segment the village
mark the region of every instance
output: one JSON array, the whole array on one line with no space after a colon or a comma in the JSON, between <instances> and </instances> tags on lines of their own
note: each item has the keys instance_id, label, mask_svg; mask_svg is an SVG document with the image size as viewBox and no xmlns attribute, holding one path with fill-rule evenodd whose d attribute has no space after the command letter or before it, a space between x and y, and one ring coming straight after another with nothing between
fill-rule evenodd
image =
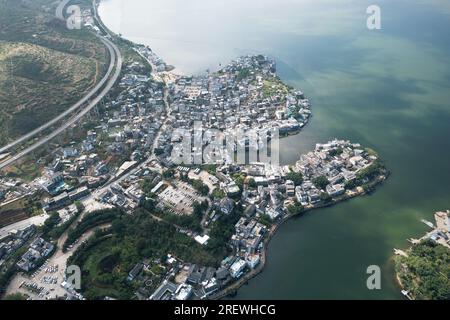
<instances>
[{"instance_id":1,"label":"village","mask_svg":"<svg viewBox=\"0 0 450 320\"><path fill-rule=\"evenodd\" d=\"M176 225L177 230L204 247L208 246L212 226L225 217L232 217L234 233L223 244L229 253L216 269L182 261L168 252L166 261L161 261L161 280L153 292L148 292L147 279L142 276L148 266L144 260L129 271L128 281L139 283L136 295L139 299L208 299L260 268L264 262L265 241L276 226L292 216L368 192L388 176L375 152L348 141L335 140L322 144L290 166L254 161L239 163L232 162L238 143L249 153L248 137L236 142L234 148L216 148L214 161L201 155L212 141L206 134L191 158L179 164L173 159L188 151L180 143L180 130L191 131L195 122L201 122L202 130L215 129L225 133L238 130L255 131L258 137L256 150L263 150L267 131L276 131L281 136L298 133L308 122L311 115L311 104L304 94L285 85L276 75L275 61L263 56L246 56L238 59L217 72L192 77L167 75L170 68L148 48L137 45L134 50L150 64L153 73L139 60L126 65L115 96L101 104L87 120L89 127L82 138L64 145L52 145L41 175L30 183L17 178L2 177L1 191L2 205L38 193L41 199L34 202L41 218L18 219L16 228L3 227L0 248L0 263L10 263L16 252L26 249L16 262L17 267L29 275L51 256L56 244L40 238L40 231L49 219L57 214L57 227L66 227L92 212L108 208L118 208L131 215L145 204L155 203L151 217L164 222L166 216L194 217L197 211L202 213L194 228ZM64 286L67 298L82 298L62 278L46 280L46 285ZM36 290L35 285L21 287L26 294L37 299L49 297ZM188 161L200 156L201 164ZM170 79L167 84L161 79Z\"/></svg>"}]
</instances>

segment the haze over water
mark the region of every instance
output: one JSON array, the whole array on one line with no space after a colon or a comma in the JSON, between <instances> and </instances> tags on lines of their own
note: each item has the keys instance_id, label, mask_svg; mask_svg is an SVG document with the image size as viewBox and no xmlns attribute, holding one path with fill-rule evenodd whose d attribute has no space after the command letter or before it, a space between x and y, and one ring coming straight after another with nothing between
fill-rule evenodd
<instances>
[{"instance_id":1,"label":"haze over water","mask_svg":"<svg viewBox=\"0 0 450 320\"><path fill-rule=\"evenodd\" d=\"M281 159L283 163L294 163L301 153L312 150L315 144L335 138L348 139L376 149L393 175L373 195L352 200L327 209L317 210L283 225L270 244L268 263L263 273L239 290L237 299L396 299L401 297L395 284L391 256L394 248L406 248L408 237L419 237L428 229L419 219L432 220L433 212L450 208L450 37L450 2L443 0L381 0L377 1L343 0L151 0L104 0L99 8L102 19L111 29L134 41L148 45L167 62L185 74L213 70L242 54L267 54L277 60L279 73L283 80L306 93L313 103L313 121L298 135L284 139L281 143ZM382 8L382 30L371 31L366 28L366 7L376 3ZM382 291L369 291L366 287L366 267L376 264L382 268Z\"/></svg>"}]
</instances>

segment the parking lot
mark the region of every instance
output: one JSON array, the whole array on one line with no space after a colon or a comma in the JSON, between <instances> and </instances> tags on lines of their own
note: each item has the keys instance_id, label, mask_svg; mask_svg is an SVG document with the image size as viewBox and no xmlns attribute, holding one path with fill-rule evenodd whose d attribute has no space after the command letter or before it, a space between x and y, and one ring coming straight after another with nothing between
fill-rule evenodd
<instances>
[{"instance_id":1,"label":"parking lot","mask_svg":"<svg viewBox=\"0 0 450 320\"><path fill-rule=\"evenodd\" d=\"M193 211L193 206L194 202L200 202L204 200L199 195L189 184L178 182L176 188L172 186L168 186L165 190L161 192L158 196L165 205L172 209L172 213L190 215Z\"/></svg>"},{"instance_id":2,"label":"parking lot","mask_svg":"<svg viewBox=\"0 0 450 320\"><path fill-rule=\"evenodd\" d=\"M30 297L29 299L36 300L54 299L59 297L63 297L66 293L65 289L60 286L60 285L63 280L63 272L58 264L49 264L49 259L43 265L30 276L25 275L21 275L15 279L11 285L17 285L17 291L22 293Z\"/></svg>"},{"instance_id":3,"label":"parking lot","mask_svg":"<svg viewBox=\"0 0 450 320\"><path fill-rule=\"evenodd\" d=\"M72 248L65 253L60 249L64 239L60 239L59 248L56 253L39 268L33 274L29 275L22 273L17 274L12 280L7 289L7 294L10 294L18 292L26 295L32 300L48 300L68 297L67 296L71 294L64 288L61 285L65 278L65 272L67 260L79 246L91 236L96 229L87 232L80 238Z\"/></svg>"}]
</instances>

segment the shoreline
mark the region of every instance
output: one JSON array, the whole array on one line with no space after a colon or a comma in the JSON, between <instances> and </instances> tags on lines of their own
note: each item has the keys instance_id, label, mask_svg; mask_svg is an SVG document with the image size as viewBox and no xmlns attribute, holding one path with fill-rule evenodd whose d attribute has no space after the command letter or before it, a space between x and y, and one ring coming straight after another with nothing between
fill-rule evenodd
<instances>
[{"instance_id":1,"label":"shoreline","mask_svg":"<svg viewBox=\"0 0 450 320\"><path fill-rule=\"evenodd\" d=\"M263 247L261 261L257 268L252 270L237 281L228 286L218 293L211 295L208 299L215 300L219 300L233 295L244 285L263 272L267 262L268 251L268 247L271 241L276 234L279 228L292 219L296 218L300 218L304 215L309 213L317 209L321 209L335 206L352 199L358 197L370 195L373 191L361 191L363 192L356 193L342 197L340 200L310 208L305 208L305 210L299 214L286 216L271 228L267 237L264 241L264 245ZM378 178L374 182L370 184L371 190L377 186L382 184L386 181L391 172L387 171L386 175Z\"/></svg>"},{"instance_id":2,"label":"shoreline","mask_svg":"<svg viewBox=\"0 0 450 320\"><path fill-rule=\"evenodd\" d=\"M261 254L261 261L256 268L245 274L239 279L218 292L213 294L206 299L211 300L219 300L233 295L244 285L263 272L267 263L268 251L268 246L280 227L293 218L300 217L314 210L333 206L360 196L364 196L372 194L377 186L384 183L391 173L385 168L385 174L376 178L373 182L369 183L369 189L365 190L361 187L356 188L358 191L348 195L346 194L342 196L338 199L326 204L322 204L312 207L305 208L303 212L295 215L289 215L283 218L270 228L270 230L267 236L263 241L264 245ZM144 45L136 43L117 34L106 27L98 13L98 8L102 0L93 0L92 4L94 8L96 19L105 31L121 39L137 45ZM300 134L310 123L309 121L297 132L280 137L282 139ZM169 73L174 73L173 70ZM172 67L176 70L176 67Z\"/></svg>"},{"instance_id":3,"label":"shoreline","mask_svg":"<svg viewBox=\"0 0 450 320\"><path fill-rule=\"evenodd\" d=\"M435 224L424 220L421 221L433 229L419 239L407 239L411 244L407 249L401 250L394 248L394 255L392 256L395 266L395 281L402 292L404 297L410 300L414 300L433 299L422 292L422 288L425 288L425 291L429 293L426 286L422 282L422 275L416 270L411 268L409 264L411 261L407 260L405 261L401 259L409 259L411 255L417 258L417 254L413 253L416 246L426 246L428 241L434 246L440 246L444 248L450 249L450 242L449 238L450 234L450 210L445 211L438 211L434 213ZM413 286L405 280L405 284L401 278L410 275L412 275L418 284L417 287ZM424 262L434 261L433 259L438 259L440 256L434 256L431 258L427 255L420 258L425 260ZM442 252L440 254L445 255Z\"/></svg>"}]
</instances>

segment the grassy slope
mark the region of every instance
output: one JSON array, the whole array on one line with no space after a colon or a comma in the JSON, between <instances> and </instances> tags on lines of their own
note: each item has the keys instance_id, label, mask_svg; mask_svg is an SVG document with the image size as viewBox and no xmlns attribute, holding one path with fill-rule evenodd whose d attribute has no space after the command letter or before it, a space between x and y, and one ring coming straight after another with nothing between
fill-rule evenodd
<instances>
[{"instance_id":1,"label":"grassy slope","mask_svg":"<svg viewBox=\"0 0 450 320\"><path fill-rule=\"evenodd\" d=\"M96 37L89 33L86 29L78 31L68 30L64 23L54 18L56 2L49 0L1 1L0 9L0 144L4 144L7 140L25 133L38 126L68 107L79 99L100 80L106 69L107 57L106 50Z\"/></svg>"}]
</instances>

